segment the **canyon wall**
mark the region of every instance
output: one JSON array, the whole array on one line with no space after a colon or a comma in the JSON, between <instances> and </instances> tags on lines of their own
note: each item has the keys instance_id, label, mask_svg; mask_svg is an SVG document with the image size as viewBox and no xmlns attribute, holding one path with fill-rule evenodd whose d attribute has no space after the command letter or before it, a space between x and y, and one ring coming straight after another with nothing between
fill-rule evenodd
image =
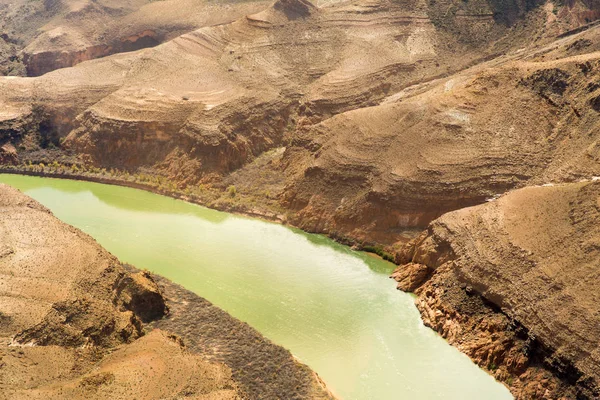
<instances>
[{"instance_id":1,"label":"canyon wall","mask_svg":"<svg viewBox=\"0 0 600 400\"><path fill-rule=\"evenodd\" d=\"M511 388L518 399L551 399L564 398L593 399L600 396L598 358L600 323L597 297L599 249L600 183L588 182L552 186L529 187L511 192L489 203L448 213L431 223L425 232L402 249L397 256L400 265L393 275L402 290L414 291L418 296L416 303L426 324L437 331Z\"/></svg>"},{"instance_id":2,"label":"canyon wall","mask_svg":"<svg viewBox=\"0 0 600 400\"><path fill-rule=\"evenodd\" d=\"M128 52L154 46L200 27L227 23L250 13L263 9L269 4L257 1L243 2L200 2L192 0L164 0L159 2L150 0L130 0L124 1L104 0L94 1L66 0L33 2L22 0L1 0L0 6L0 75L16 75L39 76L54 70L73 66L81 62L123 52Z\"/></svg>"},{"instance_id":3,"label":"canyon wall","mask_svg":"<svg viewBox=\"0 0 600 400\"><path fill-rule=\"evenodd\" d=\"M1 145L10 142L18 154L15 163L51 163L66 154L70 164L160 176L185 191L208 186L222 192L237 175L258 181L255 165L271 150L285 148L280 158L266 169L279 180L269 197L277 197L277 212L285 211L289 222L310 231L321 232L356 242L375 242L388 245L406 240L444 212L479 203L509 189L544 180L566 180L597 174L593 157L597 130L598 26L584 26L580 19L559 18L561 13L580 14L582 5L542 3L447 2L441 3L370 1L340 2L321 7L299 0L281 0L261 11L227 23L200 28L155 47L89 61L32 79L10 78L0 79ZM114 36L115 40L167 36L155 29L135 24L137 33ZM258 184L245 193L260 204L264 199ZM122 17L141 12L133 6ZM89 7L68 12L86 15ZM52 62L40 59L40 63L51 69ZM48 148L61 151L45 153Z\"/></svg>"}]
</instances>

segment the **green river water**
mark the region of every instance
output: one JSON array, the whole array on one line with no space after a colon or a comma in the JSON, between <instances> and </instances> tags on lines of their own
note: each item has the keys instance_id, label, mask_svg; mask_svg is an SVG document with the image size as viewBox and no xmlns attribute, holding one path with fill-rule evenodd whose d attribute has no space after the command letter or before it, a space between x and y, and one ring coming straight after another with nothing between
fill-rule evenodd
<instances>
[{"instance_id":1,"label":"green river water","mask_svg":"<svg viewBox=\"0 0 600 400\"><path fill-rule=\"evenodd\" d=\"M494 400L513 399L507 389L481 370L466 357L422 324L412 296L395 290L395 282L388 278L394 265L366 254L353 251L322 236L308 234L276 224L216 211L135 189L77 181L0 174L0 181L16 187L51 209L58 218L86 232L123 261L162 275L207 299L255 328L268 338L285 347L319 374L334 393L342 399L379 400L395 399Z\"/></svg>"}]
</instances>

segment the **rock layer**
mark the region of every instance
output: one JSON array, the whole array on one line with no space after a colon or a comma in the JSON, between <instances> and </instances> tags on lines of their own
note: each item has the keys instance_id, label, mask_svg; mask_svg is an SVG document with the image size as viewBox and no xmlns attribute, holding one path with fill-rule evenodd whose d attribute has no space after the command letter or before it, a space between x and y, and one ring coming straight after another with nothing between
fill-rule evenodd
<instances>
[{"instance_id":1,"label":"rock layer","mask_svg":"<svg viewBox=\"0 0 600 400\"><path fill-rule=\"evenodd\" d=\"M377 106L342 113L300 132L287 149L288 163L294 166L294 175L283 194L284 205L298 212L295 223L308 230L339 232L354 238L391 243L402 238L399 233L412 229L422 229L433 219L448 211L477 204L513 188L539 182L573 180L600 174L595 152L599 131L599 116L593 105L597 94L600 69L598 48L591 43L598 43L600 29L595 28L584 34L557 42L532 54L515 54L484 63L447 78L416 86L388 97ZM590 43L580 49L576 43Z\"/></svg>"},{"instance_id":2,"label":"rock layer","mask_svg":"<svg viewBox=\"0 0 600 400\"><path fill-rule=\"evenodd\" d=\"M119 1L109 0L91 1L69 0L31 2L20 0L0 1L0 55L5 51L7 60L0 61L0 74L39 76L56 69L70 67L84 61L107 56L115 53L128 52L155 46L167 40L200 27L226 23L265 7L267 3L255 2L206 2L190 0L170 0L157 2L149 0L135 0Z\"/></svg>"},{"instance_id":3,"label":"rock layer","mask_svg":"<svg viewBox=\"0 0 600 400\"><path fill-rule=\"evenodd\" d=\"M401 264L396 273L401 290L415 290L419 296L417 303L426 324L434 328L511 387L518 398L568 398L589 399L598 398L600 373L598 358L600 323L597 295L599 248L596 243L600 234L600 183L584 182L563 185L525 188L510 193L490 203L448 213L431 223L426 232L405 247L398 257ZM416 267L428 271L428 278L410 280Z\"/></svg>"},{"instance_id":4,"label":"rock layer","mask_svg":"<svg viewBox=\"0 0 600 400\"><path fill-rule=\"evenodd\" d=\"M289 221L303 228L350 239L388 244L403 240L446 211L479 203L506 190L542 179L560 180L596 174L596 162L578 163L582 153L594 157L597 105L598 26L581 28L579 19L557 19L553 11L578 13L574 6L552 9L546 5L457 3L448 4L360 0L317 7L302 0L286 0L232 22L200 28L155 47L90 61L33 79L0 79L0 106L9 112L1 121L7 133L0 136L0 146L9 141L28 158L31 136L40 136L41 147L58 146L88 166L162 175L181 189L206 184L222 185L231 173L247 167L273 148L286 147L277 169L279 205L290 212ZM552 42L553 34L564 33L568 27L582 30Z\"/></svg>"}]
</instances>

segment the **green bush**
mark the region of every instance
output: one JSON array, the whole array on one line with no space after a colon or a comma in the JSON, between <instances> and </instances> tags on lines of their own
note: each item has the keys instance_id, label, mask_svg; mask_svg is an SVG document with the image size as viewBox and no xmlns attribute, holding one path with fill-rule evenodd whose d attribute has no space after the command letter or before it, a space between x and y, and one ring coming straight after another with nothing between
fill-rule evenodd
<instances>
[{"instance_id":1,"label":"green bush","mask_svg":"<svg viewBox=\"0 0 600 400\"><path fill-rule=\"evenodd\" d=\"M236 187L233 185L232 185L227 188L227 192L231 198L235 197L237 193Z\"/></svg>"},{"instance_id":2,"label":"green bush","mask_svg":"<svg viewBox=\"0 0 600 400\"><path fill-rule=\"evenodd\" d=\"M393 255L384 251L382 247L379 246L365 245L363 247L362 245L362 250L367 252L374 253L378 255L385 260L390 262L394 262L395 260Z\"/></svg>"}]
</instances>

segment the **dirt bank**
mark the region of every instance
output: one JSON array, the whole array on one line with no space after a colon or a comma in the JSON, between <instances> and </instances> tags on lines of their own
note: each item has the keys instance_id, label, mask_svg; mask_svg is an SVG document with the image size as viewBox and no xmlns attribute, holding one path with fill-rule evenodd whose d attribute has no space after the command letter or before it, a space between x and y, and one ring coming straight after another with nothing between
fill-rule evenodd
<instances>
[{"instance_id":1,"label":"dirt bank","mask_svg":"<svg viewBox=\"0 0 600 400\"><path fill-rule=\"evenodd\" d=\"M154 276L161 291L168 300L167 302L170 312L167 317L152 323L152 327L174 333L184 341L189 349L210 360L217 361L226 365L231 369L233 378L251 399L330 399L334 396L329 394L323 382L306 366L296 361L290 352L265 339L252 327L232 317L206 300L162 277Z\"/></svg>"},{"instance_id":2,"label":"dirt bank","mask_svg":"<svg viewBox=\"0 0 600 400\"><path fill-rule=\"evenodd\" d=\"M196 306L194 311L212 316L210 321L199 320L199 314L182 312L177 301L182 290L159 277L160 287L151 275L124 266L90 237L58 220L43 206L12 188L0 184L0 272L2 279L0 290L0 399L125 398L163 399L184 396L218 399L259 398L331 398L321 381L305 366L296 362L290 353L266 340L256 331L191 293L185 293L185 301ZM275 359L282 374L264 373L273 369L273 364L253 365L258 353L267 360ZM205 326L211 324L211 332L196 331L192 338L179 328L183 326ZM246 373L262 378L258 383L244 378ZM230 354L220 360L215 354ZM196 345L203 340L202 348ZM162 291L167 291L168 301Z\"/></svg>"}]
</instances>

